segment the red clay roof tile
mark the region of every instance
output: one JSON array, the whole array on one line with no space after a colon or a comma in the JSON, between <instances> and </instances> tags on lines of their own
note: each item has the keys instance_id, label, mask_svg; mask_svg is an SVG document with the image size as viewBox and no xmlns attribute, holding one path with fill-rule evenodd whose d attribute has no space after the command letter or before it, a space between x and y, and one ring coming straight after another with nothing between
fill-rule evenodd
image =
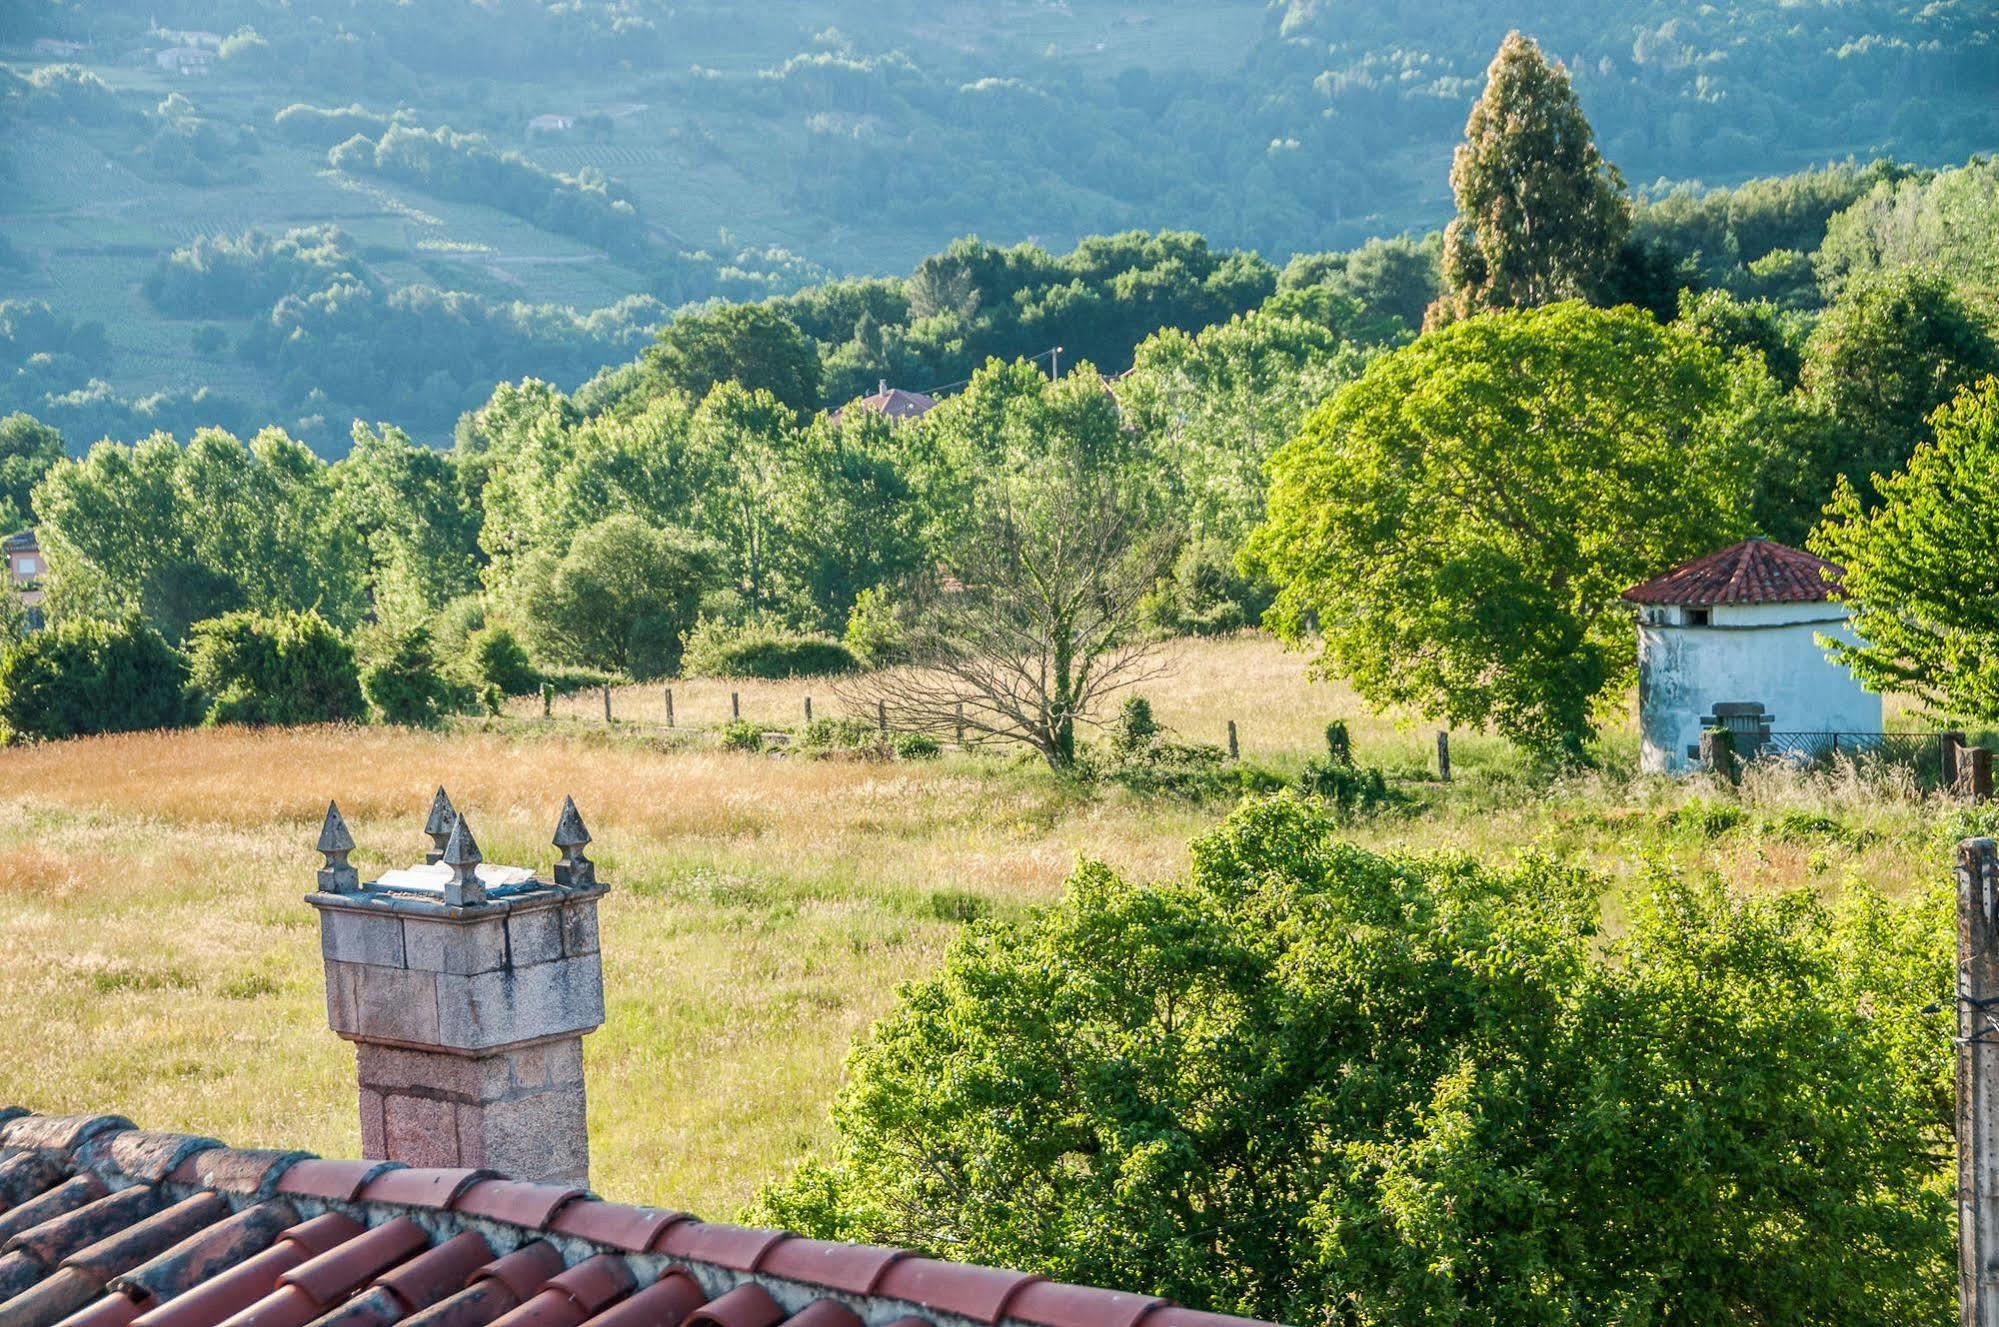
<instances>
[{"instance_id":1,"label":"red clay roof tile","mask_svg":"<svg viewBox=\"0 0 1999 1327\"><path fill-rule=\"evenodd\" d=\"M823 1299L814 1302L787 1320L786 1327L864 1327L863 1320L849 1308L832 1300Z\"/></svg>"},{"instance_id":2,"label":"red clay roof tile","mask_svg":"<svg viewBox=\"0 0 1999 1327\"><path fill-rule=\"evenodd\" d=\"M593 1314L615 1300L629 1293L635 1288L636 1280L629 1266L623 1259L607 1254L600 1254L587 1259L549 1279L547 1287L568 1297L589 1314Z\"/></svg>"},{"instance_id":3,"label":"red clay roof tile","mask_svg":"<svg viewBox=\"0 0 1999 1327\"><path fill-rule=\"evenodd\" d=\"M654 1245L655 1250L675 1258L708 1263L738 1271L755 1271L760 1260L774 1245L794 1237L785 1232L756 1229L730 1225L689 1222L669 1229Z\"/></svg>"},{"instance_id":4,"label":"red clay roof tile","mask_svg":"<svg viewBox=\"0 0 1999 1327\"><path fill-rule=\"evenodd\" d=\"M1023 1286L1007 1310L1010 1316L1047 1327L1134 1327L1154 1309L1165 1305L1166 1301L1159 1298L1060 1283L1042 1281Z\"/></svg>"},{"instance_id":5,"label":"red clay roof tile","mask_svg":"<svg viewBox=\"0 0 1999 1327\"><path fill-rule=\"evenodd\" d=\"M0 1304L0 1323L8 1327L50 1327L85 1307L102 1293L102 1283L83 1270L64 1268Z\"/></svg>"},{"instance_id":6,"label":"red clay roof tile","mask_svg":"<svg viewBox=\"0 0 1999 1327\"><path fill-rule=\"evenodd\" d=\"M683 1212L627 1206L589 1199L565 1205L546 1227L551 1232L630 1252L642 1252L651 1248L664 1231L676 1225L693 1221L692 1217Z\"/></svg>"},{"instance_id":7,"label":"red clay roof tile","mask_svg":"<svg viewBox=\"0 0 1999 1327\"><path fill-rule=\"evenodd\" d=\"M546 1241L538 1240L522 1246L503 1257L476 1270L472 1279L492 1279L506 1286L513 1294L517 1302L524 1302L550 1278L563 1270L564 1261L559 1251Z\"/></svg>"},{"instance_id":8,"label":"red clay roof tile","mask_svg":"<svg viewBox=\"0 0 1999 1327\"><path fill-rule=\"evenodd\" d=\"M540 1230L546 1226L561 1208L588 1195L585 1189L557 1185L494 1179L475 1183L461 1193L453 1205L454 1211Z\"/></svg>"},{"instance_id":9,"label":"red clay roof tile","mask_svg":"<svg viewBox=\"0 0 1999 1327\"><path fill-rule=\"evenodd\" d=\"M100 1157L127 1178L147 1183L157 1183L163 1180L191 1155L223 1146L218 1140L190 1135L124 1129L95 1136L85 1148L79 1150L83 1164L95 1168Z\"/></svg>"},{"instance_id":10,"label":"red clay roof tile","mask_svg":"<svg viewBox=\"0 0 1999 1327\"><path fill-rule=\"evenodd\" d=\"M1003 1317L1013 1297L1023 1287L1042 1278L1025 1273L949 1263L927 1258L911 1258L891 1264L878 1285L879 1294L991 1324Z\"/></svg>"},{"instance_id":11,"label":"red clay roof tile","mask_svg":"<svg viewBox=\"0 0 1999 1327\"><path fill-rule=\"evenodd\" d=\"M785 1317L783 1309L761 1285L752 1282L740 1285L719 1296L690 1315L686 1321L689 1327L773 1327Z\"/></svg>"},{"instance_id":12,"label":"red clay roof tile","mask_svg":"<svg viewBox=\"0 0 1999 1327\"><path fill-rule=\"evenodd\" d=\"M129 1130L136 1128L131 1121L116 1115L86 1115L54 1116L26 1115L13 1118L0 1125L0 1146L12 1149L72 1152L95 1135L118 1129Z\"/></svg>"},{"instance_id":13,"label":"red clay roof tile","mask_svg":"<svg viewBox=\"0 0 1999 1327\"><path fill-rule=\"evenodd\" d=\"M28 1253L51 1269L72 1253L119 1232L160 1210L164 1202L156 1189L148 1186L136 1186L108 1194L11 1236L4 1246L8 1252L19 1251Z\"/></svg>"},{"instance_id":14,"label":"red clay roof tile","mask_svg":"<svg viewBox=\"0 0 1999 1327\"><path fill-rule=\"evenodd\" d=\"M102 1285L118 1275L135 1268L201 1230L213 1225L229 1214L228 1203L218 1195L202 1191L153 1214L66 1257L63 1266L83 1271Z\"/></svg>"},{"instance_id":15,"label":"red clay roof tile","mask_svg":"<svg viewBox=\"0 0 1999 1327\"><path fill-rule=\"evenodd\" d=\"M308 1157L288 1167L278 1181L276 1191L280 1194L346 1201L355 1200L369 1182L388 1171L402 1168L398 1162L362 1160L356 1161L332 1161Z\"/></svg>"},{"instance_id":16,"label":"red clay roof tile","mask_svg":"<svg viewBox=\"0 0 1999 1327\"><path fill-rule=\"evenodd\" d=\"M109 1190L93 1173L75 1176L0 1214L0 1244L4 1244L15 1236L69 1212L74 1211L104 1196Z\"/></svg>"},{"instance_id":17,"label":"red clay roof tile","mask_svg":"<svg viewBox=\"0 0 1999 1327\"><path fill-rule=\"evenodd\" d=\"M477 1169L433 1168L399 1168L387 1171L367 1183L359 1195L365 1201L399 1204L440 1209L450 1208L460 1195L477 1182L497 1178L494 1172Z\"/></svg>"},{"instance_id":18,"label":"red clay roof tile","mask_svg":"<svg viewBox=\"0 0 1999 1327\"><path fill-rule=\"evenodd\" d=\"M141 1311L141 1306L124 1294L115 1293L102 1296L86 1307L60 1322L56 1327L129 1327Z\"/></svg>"},{"instance_id":19,"label":"red clay roof tile","mask_svg":"<svg viewBox=\"0 0 1999 1327\"><path fill-rule=\"evenodd\" d=\"M237 1149L225 1147L200 1151L190 1156L175 1168L169 1179L228 1194L264 1199L271 1197L284 1171L295 1162L311 1158L309 1153L268 1149Z\"/></svg>"},{"instance_id":20,"label":"red clay roof tile","mask_svg":"<svg viewBox=\"0 0 1999 1327\"><path fill-rule=\"evenodd\" d=\"M893 1263L910 1256L905 1250L800 1238L793 1238L771 1246L754 1269L760 1272L856 1295L873 1294L883 1273Z\"/></svg>"},{"instance_id":21,"label":"red clay roof tile","mask_svg":"<svg viewBox=\"0 0 1999 1327\"><path fill-rule=\"evenodd\" d=\"M492 1261L492 1249L483 1236L466 1230L378 1277L376 1284L394 1294L405 1306L398 1317L429 1307L461 1289L478 1269Z\"/></svg>"},{"instance_id":22,"label":"red clay roof tile","mask_svg":"<svg viewBox=\"0 0 1999 1327\"><path fill-rule=\"evenodd\" d=\"M433 1306L414 1315L405 1321L404 1327L485 1327L520 1305L521 1299L502 1281L493 1278L478 1279L464 1289Z\"/></svg>"},{"instance_id":23,"label":"red clay roof tile","mask_svg":"<svg viewBox=\"0 0 1999 1327\"><path fill-rule=\"evenodd\" d=\"M284 1230L270 1247L241 1261L225 1271L190 1288L186 1292L142 1314L132 1327L213 1327L258 1302L272 1290L281 1274L363 1232L361 1225L340 1213L328 1213Z\"/></svg>"},{"instance_id":24,"label":"red clay roof tile","mask_svg":"<svg viewBox=\"0 0 1999 1327\"><path fill-rule=\"evenodd\" d=\"M588 1322L585 1327L677 1327L708 1299L699 1284L683 1271L673 1270L651 1285L609 1307Z\"/></svg>"},{"instance_id":25,"label":"red clay roof tile","mask_svg":"<svg viewBox=\"0 0 1999 1327\"><path fill-rule=\"evenodd\" d=\"M1823 602L1837 595L1842 569L1809 553L1764 539L1750 539L1689 562L1622 592L1624 600L1641 604L1695 606Z\"/></svg>"},{"instance_id":26,"label":"red clay roof tile","mask_svg":"<svg viewBox=\"0 0 1999 1327\"><path fill-rule=\"evenodd\" d=\"M0 1214L50 1189L71 1173L67 1165L49 1156L38 1153L23 1153L0 1161Z\"/></svg>"},{"instance_id":27,"label":"red clay roof tile","mask_svg":"<svg viewBox=\"0 0 1999 1327\"><path fill-rule=\"evenodd\" d=\"M299 1218L289 1204L279 1201L254 1204L183 1240L142 1265L111 1279L110 1286L142 1307L170 1300L210 1281L269 1248Z\"/></svg>"},{"instance_id":28,"label":"red clay roof tile","mask_svg":"<svg viewBox=\"0 0 1999 1327\"><path fill-rule=\"evenodd\" d=\"M277 1277L279 1284L299 1288L324 1310L428 1246L429 1238L418 1224L406 1216L400 1216L344 1241Z\"/></svg>"}]
</instances>

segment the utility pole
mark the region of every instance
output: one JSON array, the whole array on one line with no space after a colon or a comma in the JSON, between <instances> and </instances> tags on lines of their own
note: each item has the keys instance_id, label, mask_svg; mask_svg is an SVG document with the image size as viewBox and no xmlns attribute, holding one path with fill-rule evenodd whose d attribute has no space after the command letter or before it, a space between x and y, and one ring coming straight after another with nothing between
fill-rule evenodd
<instances>
[{"instance_id":1,"label":"utility pole","mask_svg":"<svg viewBox=\"0 0 1999 1327\"><path fill-rule=\"evenodd\" d=\"M1960 1327L1999 1327L1999 1017L1999 947L1995 946L1995 891L1999 891L1999 846L1992 838L1973 838L1960 842L1957 855L1958 925L1956 1120L1960 1230Z\"/></svg>"}]
</instances>

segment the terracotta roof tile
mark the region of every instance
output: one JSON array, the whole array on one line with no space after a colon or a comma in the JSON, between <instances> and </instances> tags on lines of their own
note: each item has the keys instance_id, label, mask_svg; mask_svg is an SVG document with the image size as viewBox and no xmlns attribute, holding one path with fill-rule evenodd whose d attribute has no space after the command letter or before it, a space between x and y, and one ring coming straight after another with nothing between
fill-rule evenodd
<instances>
[{"instance_id":1,"label":"terracotta roof tile","mask_svg":"<svg viewBox=\"0 0 1999 1327\"><path fill-rule=\"evenodd\" d=\"M52 1118L15 1115L0 1123L25 1149L0 1158L0 1327L793 1327L933 1327L912 1305L951 1319L1031 1327L1263 1327L1237 1319L1179 1309L1155 1298L1046 1282L1030 1274L947 1263L896 1249L807 1239L776 1231L698 1222L685 1213L610 1204L572 1187L514 1182L481 1170L408 1168L373 1162L332 1162L290 1152L229 1149L200 1138L139 1132L114 1116Z\"/></svg>"},{"instance_id":2,"label":"terracotta roof tile","mask_svg":"<svg viewBox=\"0 0 1999 1327\"><path fill-rule=\"evenodd\" d=\"M1821 602L1835 597L1843 569L1809 553L1767 540L1751 539L1699 558L1624 591L1622 598L1640 604L1695 606Z\"/></svg>"}]
</instances>

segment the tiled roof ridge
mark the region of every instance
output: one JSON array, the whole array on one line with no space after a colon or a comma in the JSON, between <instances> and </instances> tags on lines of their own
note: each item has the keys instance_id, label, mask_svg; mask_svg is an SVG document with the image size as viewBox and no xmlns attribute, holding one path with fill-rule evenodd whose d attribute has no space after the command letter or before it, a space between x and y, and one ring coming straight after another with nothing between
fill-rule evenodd
<instances>
[{"instance_id":1,"label":"tiled roof ridge","mask_svg":"<svg viewBox=\"0 0 1999 1327\"><path fill-rule=\"evenodd\" d=\"M1762 537L1750 538L1690 561L1623 591L1623 599L1640 604L1696 606L1822 602L1836 598L1844 568L1809 553Z\"/></svg>"},{"instance_id":2,"label":"tiled roof ridge","mask_svg":"<svg viewBox=\"0 0 1999 1327\"><path fill-rule=\"evenodd\" d=\"M143 1131L121 1116L48 1116L0 1108L0 1325L13 1327L489 1327L825 1327L1262 1327L1244 1319L1186 1309L1156 1297L1051 1282L1030 1274L941 1261L898 1249L841 1243L698 1220L687 1213L610 1203L581 1188L515 1181L485 1170L410 1168L395 1162L324 1160L306 1152L231 1148L209 1138Z\"/></svg>"}]
</instances>

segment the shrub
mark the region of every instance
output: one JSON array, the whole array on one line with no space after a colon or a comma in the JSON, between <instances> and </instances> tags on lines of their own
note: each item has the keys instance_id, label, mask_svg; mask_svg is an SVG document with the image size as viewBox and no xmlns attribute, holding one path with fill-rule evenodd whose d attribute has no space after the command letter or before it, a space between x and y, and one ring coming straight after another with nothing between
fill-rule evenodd
<instances>
[{"instance_id":1,"label":"shrub","mask_svg":"<svg viewBox=\"0 0 1999 1327\"><path fill-rule=\"evenodd\" d=\"M1186 879L1127 881L1096 862L1078 868L1057 906L1022 918L974 921L853 1053L833 1108L834 1148L761 1196L754 1219L824 1239L893 1242L919 1210L926 1240L959 1258L1086 1284L1115 1284L1217 1312L1296 1323L1829 1324L1881 1327L1953 1321L1953 1172L1947 1132L1951 1021L1922 1012L1952 980L1951 895L1939 887L1894 904L1860 889L1835 912L1807 892L1772 897L1654 875L1615 939L1599 933L1602 879L1538 856L1500 868L1451 854L1378 856L1341 841L1335 819L1297 798L1248 805L1193 845Z\"/></svg>"},{"instance_id":2,"label":"shrub","mask_svg":"<svg viewBox=\"0 0 1999 1327\"><path fill-rule=\"evenodd\" d=\"M1234 549L1216 538L1188 542L1174 562L1170 577L1161 579L1146 599L1142 612L1152 629L1168 635L1203 635L1220 634L1256 626L1276 595L1273 587L1261 576L1244 576L1237 568Z\"/></svg>"},{"instance_id":3,"label":"shrub","mask_svg":"<svg viewBox=\"0 0 1999 1327\"><path fill-rule=\"evenodd\" d=\"M906 760L925 760L938 758L941 754L941 745L936 738L926 733L907 732L894 735L891 745L896 758Z\"/></svg>"},{"instance_id":4,"label":"shrub","mask_svg":"<svg viewBox=\"0 0 1999 1327\"><path fill-rule=\"evenodd\" d=\"M757 752L763 749L763 735L761 727L746 720L735 720L724 726L719 735L719 744L723 750L749 752Z\"/></svg>"},{"instance_id":5,"label":"shrub","mask_svg":"<svg viewBox=\"0 0 1999 1327\"><path fill-rule=\"evenodd\" d=\"M468 699L463 690L447 681L437 663L429 631L419 624L387 630L379 636L361 678L363 690L382 722L414 726L432 726L446 713L465 707Z\"/></svg>"},{"instance_id":6,"label":"shrub","mask_svg":"<svg viewBox=\"0 0 1999 1327\"><path fill-rule=\"evenodd\" d=\"M367 713L353 651L343 637L316 612L264 614L239 610L195 624L190 630L190 671L192 688L205 704L205 724L295 725L358 720Z\"/></svg>"},{"instance_id":7,"label":"shrub","mask_svg":"<svg viewBox=\"0 0 1999 1327\"><path fill-rule=\"evenodd\" d=\"M870 668L883 668L904 661L907 648L906 633L884 586L860 591L850 611L844 633L844 643L859 663Z\"/></svg>"},{"instance_id":8,"label":"shrub","mask_svg":"<svg viewBox=\"0 0 1999 1327\"><path fill-rule=\"evenodd\" d=\"M859 664L853 652L840 642L825 636L792 631L761 618L733 626L715 620L702 619L687 636L681 661L684 674L691 677L730 677L772 679L846 674L857 671Z\"/></svg>"},{"instance_id":9,"label":"shrub","mask_svg":"<svg viewBox=\"0 0 1999 1327\"><path fill-rule=\"evenodd\" d=\"M1670 812L1666 819L1673 827L1690 829L1705 838L1716 838L1744 823L1748 818L1748 813L1739 804L1697 797L1692 798Z\"/></svg>"},{"instance_id":10,"label":"shrub","mask_svg":"<svg viewBox=\"0 0 1999 1327\"><path fill-rule=\"evenodd\" d=\"M876 724L853 717L818 718L804 728L796 748L806 754L845 753L880 754L883 745L881 732Z\"/></svg>"},{"instance_id":11,"label":"shrub","mask_svg":"<svg viewBox=\"0 0 1999 1327\"><path fill-rule=\"evenodd\" d=\"M1132 695L1123 701L1118 718L1112 728L1111 747L1113 758L1120 763L1143 757L1159 739L1162 731L1154 717L1149 701L1142 696Z\"/></svg>"},{"instance_id":12,"label":"shrub","mask_svg":"<svg viewBox=\"0 0 1999 1327\"><path fill-rule=\"evenodd\" d=\"M498 625L486 627L472 635L466 653L466 663L473 682L481 688L495 688L504 696L524 695L535 692L541 684L542 676L534 667L525 649L511 630Z\"/></svg>"},{"instance_id":13,"label":"shrub","mask_svg":"<svg viewBox=\"0 0 1999 1327\"><path fill-rule=\"evenodd\" d=\"M0 656L0 729L8 739L47 739L181 726L192 720L183 657L144 621L134 616L115 622L73 620L27 636Z\"/></svg>"},{"instance_id":14,"label":"shrub","mask_svg":"<svg viewBox=\"0 0 1999 1327\"><path fill-rule=\"evenodd\" d=\"M1335 721L1327 725L1325 736L1328 750L1326 756L1308 760L1303 767L1297 785L1301 791L1344 812L1369 812L1392 804L1399 799L1389 788L1383 771L1375 767L1360 767L1353 764L1349 731L1343 722Z\"/></svg>"},{"instance_id":15,"label":"shrub","mask_svg":"<svg viewBox=\"0 0 1999 1327\"><path fill-rule=\"evenodd\" d=\"M710 546L683 531L655 528L634 515L611 516L579 533L562 559L530 561L521 581L520 622L536 657L546 663L620 672L641 679L669 676L679 669L682 637L694 624L704 586L714 571Z\"/></svg>"}]
</instances>

